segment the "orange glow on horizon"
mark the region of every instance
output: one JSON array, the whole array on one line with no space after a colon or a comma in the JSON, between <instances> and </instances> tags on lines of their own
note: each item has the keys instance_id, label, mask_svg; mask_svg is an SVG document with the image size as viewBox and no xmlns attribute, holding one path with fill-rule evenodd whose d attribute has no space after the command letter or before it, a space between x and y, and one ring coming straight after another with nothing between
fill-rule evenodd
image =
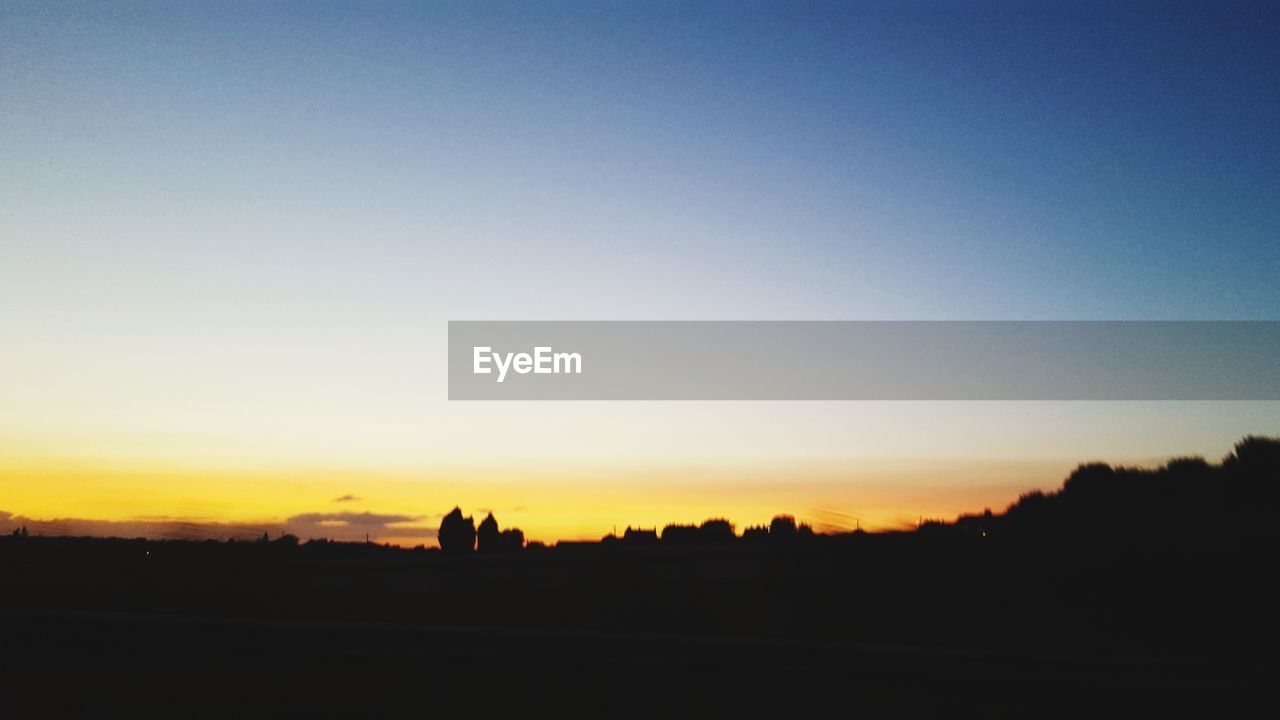
<instances>
[{"instance_id":1,"label":"orange glow on horizon","mask_svg":"<svg viewBox=\"0 0 1280 720\"><path fill-rule=\"evenodd\" d=\"M203 468L171 463L45 458L9 459L0 465L1 512L35 521L62 520L63 533L75 533L78 521L108 521L112 532L155 534L154 523L177 522L207 526L211 535L247 535L261 526L279 527L304 537L364 538L408 546L436 544L430 534L443 514L456 505L479 520L491 510L503 527L520 527L528 539L551 543L562 540L595 540L628 526L660 529L670 523L699 523L708 518L725 517L741 531L747 526L767 523L776 514L790 514L822 531L889 529L913 525L917 518L952 518L961 513L1004 508L1022 492L1059 486L1071 463L869 461L776 463L767 467L585 468L534 470L511 467L420 470L348 470L238 466ZM406 518L368 527L359 523Z\"/></svg>"}]
</instances>

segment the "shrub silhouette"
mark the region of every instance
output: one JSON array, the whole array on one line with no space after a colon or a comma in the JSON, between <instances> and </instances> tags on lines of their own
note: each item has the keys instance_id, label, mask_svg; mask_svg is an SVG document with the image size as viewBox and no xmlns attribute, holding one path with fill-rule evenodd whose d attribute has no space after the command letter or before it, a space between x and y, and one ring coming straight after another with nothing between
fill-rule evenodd
<instances>
[{"instance_id":1,"label":"shrub silhouette","mask_svg":"<svg viewBox=\"0 0 1280 720\"><path fill-rule=\"evenodd\" d=\"M731 542L737 539L734 530L734 526L726 520L717 518L704 521L700 526L680 524L670 524L664 527L661 536L663 542L677 545L704 544L726 542Z\"/></svg>"},{"instance_id":2,"label":"shrub silhouette","mask_svg":"<svg viewBox=\"0 0 1280 720\"><path fill-rule=\"evenodd\" d=\"M698 529L699 537L703 542L716 543L733 542L736 538L734 526L727 519L719 518L705 520Z\"/></svg>"},{"instance_id":3,"label":"shrub silhouette","mask_svg":"<svg viewBox=\"0 0 1280 720\"><path fill-rule=\"evenodd\" d=\"M1280 467L1280 438L1271 438L1250 435L1245 437L1236 444L1233 451L1224 461L1224 467L1241 471L1258 471L1269 474L1275 480L1275 473Z\"/></svg>"},{"instance_id":4,"label":"shrub silhouette","mask_svg":"<svg viewBox=\"0 0 1280 720\"><path fill-rule=\"evenodd\" d=\"M661 536L662 542L666 544L682 544L686 545L696 543L699 539L698 529L695 525L675 524L669 524L662 529Z\"/></svg>"},{"instance_id":5,"label":"shrub silhouette","mask_svg":"<svg viewBox=\"0 0 1280 720\"><path fill-rule=\"evenodd\" d=\"M798 533L797 526L794 517L787 515L777 515L771 521L769 527L769 534L771 538L778 539L783 539L794 538Z\"/></svg>"},{"instance_id":6,"label":"shrub silhouette","mask_svg":"<svg viewBox=\"0 0 1280 720\"><path fill-rule=\"evenodd\" d=\"M513 552L523 549L525 544L523 531L518 528L509 528L501 532L499 546L500 550L506 552Z\"/></svg>"},{"instance_id":7,"label":"shrub silhouette","mask_svg":"<svg viewBox=\"0 0 1280 720\"><path fill-rule=\"evenodd\" d=\"M469 516L464 518L459 507L455 508L443 517L439 530L437 538L442 550L452 554L462 554L474 551L476 543L477 533L474 523L473 518Z\"/></svg>"}]
</instances>

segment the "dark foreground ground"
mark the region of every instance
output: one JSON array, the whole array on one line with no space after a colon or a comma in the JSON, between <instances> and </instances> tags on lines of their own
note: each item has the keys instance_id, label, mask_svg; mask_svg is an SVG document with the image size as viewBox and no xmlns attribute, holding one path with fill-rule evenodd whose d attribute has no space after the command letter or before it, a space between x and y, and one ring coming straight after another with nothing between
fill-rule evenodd
<instances>
[{"instance_id":1,"label":"dark foreground ground","mask_svg":"<svg viewBox=\"0 0 1280 720\"><path fill-rule=\"evenodd\" d=\"M190 717L371 717L460 709L476 715L551 712L598 717L694 712L722 714L795 713L832 708L843 713L871 712L910 716L1089 717L1194 709L1213 715L1238 707L1274 678L1274 667L1263 663L945 650L859 644L584 632L422 627L393 625L173 617L150 615L22 612L4 611L0 616L11 654L21 654L22 662L4 665L12 718L48 715Z\"/></svg>"},{"instance_id":2,"label":"dark foreground ground","mask_svg":"<svg viewBox=\"0 0 1280 720\"><path fill-rule=\"evenodd\" d=\"M1218 546L1194 540L1157 549L904 535L819 539L793 546L623 547L589 546L459 558L366 546L301 547L32 538L0 544L1 717L79 716L224 717L384 717L457 711L472 715L543 713L586 715L867 713L915 716L1057 717L1199 712L1213 716L1271 699L1277 683L1274 557L1270 544Z\"/></svg>"}]
</instances>

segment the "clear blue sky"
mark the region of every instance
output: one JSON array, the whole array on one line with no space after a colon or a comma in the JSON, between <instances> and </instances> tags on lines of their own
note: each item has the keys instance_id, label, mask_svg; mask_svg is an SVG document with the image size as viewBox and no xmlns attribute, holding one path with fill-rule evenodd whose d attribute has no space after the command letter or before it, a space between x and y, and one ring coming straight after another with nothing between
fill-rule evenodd
<instances>
[{"instance_id":1,"label":"clear blue sky","mask_svg":"<svg viewBox=\"0 0 1280 720\"><path fill-rule=\"evenodd\" d=\"M81 207L108 208L128 224L197 207L184 237L126 239L140 254L205 260L213 217L223 212L291 225L296 218L333 240L326 261L417 266L434 282L474 283L497 300L454 298L451 315L563 315L573 305L557 291L511 304L510 267L538 269L545 283L580 283L602 297L600 311L641 315L848 317L1276 318L1280 313L1280 202L1280 9L1262 4L1121 3L1044 9L1037 4L807 3L243 3L143 4L7 3L0 24L0 149L6 159L3 187L8 225L18 241ZM221 257L234 266L257 253L234 242ZM290 238L258 237L251 242L289 245Z\"/></svg>"},{"instance_id":2,"label":"clear blue sky","mask_svg":"<svg viewBox=\"0 0 1280 720\"><path fill-rule=\"evenodd\" d=\"M924 451L916 432L935 412L895 409L901 428L875 421L887 411L866 406L482 410L443 403L445 319L956 319L1280 319L1280 6L1264 3L277 3L4 3L0 10L0 325L3 338L0 429L12 444L44 439L55 455L129 446L248 451L232 427L253 435L253 453L293 454L343 445L418 465L487 445L552 463L588 452L569 440L520 443L525 421L644 440L598 439L607 454L663 459L662 444L694 443L714 464L772 447L776 457ZM1230 433L1280 430L1274 405L1042 410L947 411L936 437L964 437L984 458L999 454L1001 437L1052 457L1224 450ZM1030 426L1063 441L1022 442ZM663 435L695 414L689 437ZM1115 445L1125 428L1146 441ZM732 427L723 438L699 434L716 425ZM857 439L830 429L860 427Z\"/></svg>"}]
</instances>

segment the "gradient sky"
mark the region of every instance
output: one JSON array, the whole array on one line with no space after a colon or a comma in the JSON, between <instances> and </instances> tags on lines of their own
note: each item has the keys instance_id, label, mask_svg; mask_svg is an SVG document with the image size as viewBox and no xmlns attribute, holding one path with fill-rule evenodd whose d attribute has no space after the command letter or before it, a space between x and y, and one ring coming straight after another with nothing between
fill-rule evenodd
<instances>
[{"instance_id":1,"label":"gradient sky","mask_svg":"<svg viewBox=\"0 0 1280 720\"><path fill-rule=\"evenodd\" d=\"M612 528L728 515L741 525L784 511L819 522L856 517L872 527L1006 504L1024 489L1055 486L1077 460L1147 463L1189 452L1219 458L1245 432L1280 435L1280 403L447 403L444 323L457 319L1280 319L1280 7L1261 3L1180 4L898 3L39 3L0 3L0 511L31 518L287 523L289 518L356 511L421 519L375 530L383 537L418 537L452 504L492 509L536 538L595 537Z\"/></svg>"}]
</instances>

